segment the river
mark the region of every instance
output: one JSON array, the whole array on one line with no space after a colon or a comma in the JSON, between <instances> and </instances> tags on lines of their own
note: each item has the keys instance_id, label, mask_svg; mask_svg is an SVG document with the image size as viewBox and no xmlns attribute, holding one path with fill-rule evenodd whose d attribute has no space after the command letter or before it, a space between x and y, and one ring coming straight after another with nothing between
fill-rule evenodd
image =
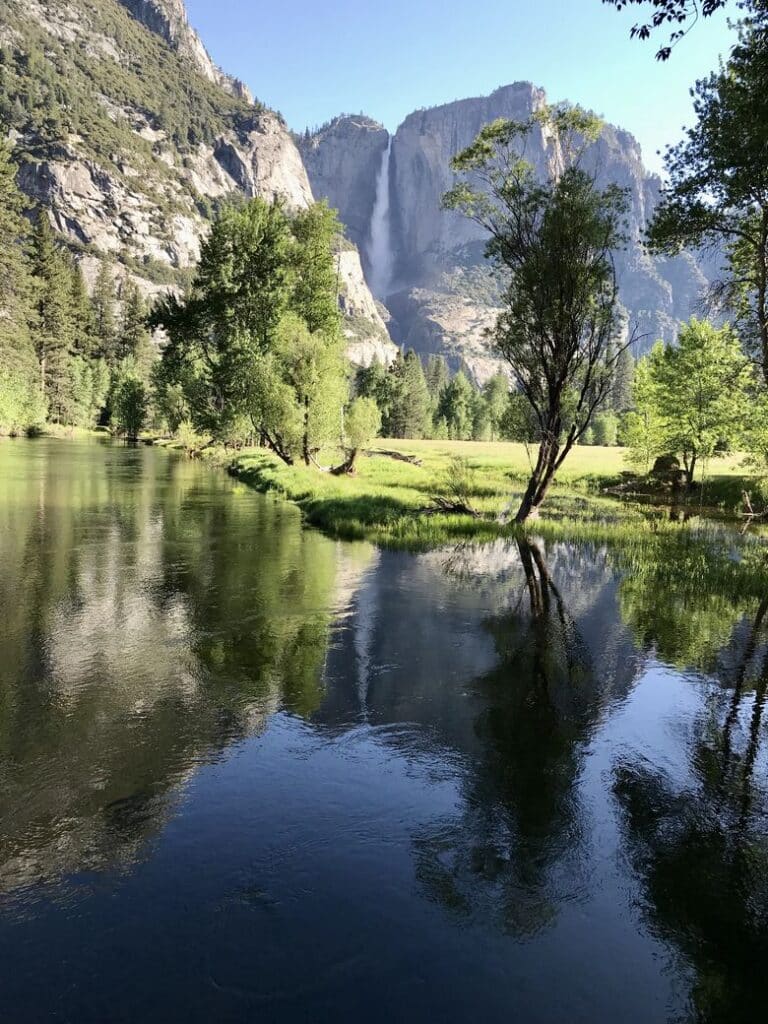
<instances>
[{"instance_id":1,"label":"river","mask_svg":"<svg viewBox=\"0 0 768 1024\"><path fill-rule=\"evenodd\" d=\"M755 1021L768 1006L768 799L764 709L768 671L761 605L720 593L666 592L649 573L621 570L606 550L586 545L501 543L414 555L333 541L301 526L298 511L197 463L151 448L43 439L0 443L0 997L3 1019L14 1022L464 1021L577 1022Z\"/></svg>"}]
</instances>

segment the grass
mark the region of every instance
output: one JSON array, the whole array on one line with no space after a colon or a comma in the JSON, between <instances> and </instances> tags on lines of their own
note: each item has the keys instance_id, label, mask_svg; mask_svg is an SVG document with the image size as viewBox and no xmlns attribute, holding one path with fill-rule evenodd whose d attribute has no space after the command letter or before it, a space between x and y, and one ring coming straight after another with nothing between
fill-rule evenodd
<instances>
[{"instance_id":1,"label":"grass","mask_svg":"<svg viewBox=\"0 0 768 1024\"><path fill-rule=\"evenodd\" d=\"M367 539L387 546L423 549L450 542L491 539L511 533L515 529L498 521L499 512L514 508L529 474L528 454L522 444L439 441L399 441L386 439L377 448L417 457L422 462L419 466L379 455L361 457L356 477L337 477L301 466L288 467L263 449L247 449L238 453L229 470L241 480L263 492L273 492L301 506L306 521L333 536L346 539ZM627 468L624 449L581 446L573 451L556 478L541 517L530 527L539 535L600 540L619 539L622 532L655 534L680 528L664 511L606 497L600 492L620 481ZM740 456L732 456L712 462L704 491L696 497L696 504L705 501L709 507L725 509L723 502L734 500L730 512L737 506L746 480ZM451 496L451 473L457 456L470 468L468 500L481 516L427 513L433 496Z\"/></svg>"}]
</instances>

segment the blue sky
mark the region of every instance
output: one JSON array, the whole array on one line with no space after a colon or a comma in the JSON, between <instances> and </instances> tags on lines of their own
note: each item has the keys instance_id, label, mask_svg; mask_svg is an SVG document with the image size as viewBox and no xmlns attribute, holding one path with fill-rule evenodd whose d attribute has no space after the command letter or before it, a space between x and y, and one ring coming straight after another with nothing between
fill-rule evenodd
<instances>
[{"instance_id":1,"label":"blue sky","mask_svg":"<svg viewBox=\"0 0 768 1024\"><path fill-rule=\"evenodd\" d=\"M596 0L382 0L296 0L282 4L238 0L186 0L190 18L217 63L246 82L260 99L283 113L293 130L319 125L340 112L367 113L393 130L411 110L485 93L503 84L526 79L545 88L551 100L567 99L587 106L635 134L642 146L647 166L658 171L663 164L655 151L680 138L682 126L691 122L690 85L717 65L718 55L727 51L731 37L724 12L696 26L664 65L654 61L655 44L629 40L629 30L637 16L633 10L618 13Z\"/></svg>"}]
</instances>

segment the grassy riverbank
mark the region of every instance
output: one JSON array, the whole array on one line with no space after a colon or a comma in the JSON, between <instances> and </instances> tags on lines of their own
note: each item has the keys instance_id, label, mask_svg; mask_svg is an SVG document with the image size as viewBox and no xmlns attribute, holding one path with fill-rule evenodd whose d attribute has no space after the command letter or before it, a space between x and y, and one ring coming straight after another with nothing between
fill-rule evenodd
<instances>
[{"instance_id":1,"label":"grassy riverbank","mask_svg":"<svg viewBox=\"0 0 768 1024\"><path fill-rule=\"evenodd\" d=\"M523 444L385 440L375 451L395 452L419 459L418 465L374 453L360 459L355 477L338 477L302 466L287 467L271 454L260 449L247 449L237 454L230 468L234 475L260 491L275 493L300 505L307 521L334 536L349 539L367 539L393 546L417 548L470 539L490 539L511 531L496 519L504 509L514 509L529 472L528 454ZM539 534L598 537L619 531L658 530L667 514L605 496L604 490L619 483L627 469L623 448L580 447L573 451L560 473L534 530ZM692 496L692 507L705 506L728 512L736 510L743 487L755 482L745 475L741 457L731 456L711 463L704 489ZM458 468L462 478L464 497L481 517L433 512L434 498L453 499Z\"/></svg>"}]
</instances>

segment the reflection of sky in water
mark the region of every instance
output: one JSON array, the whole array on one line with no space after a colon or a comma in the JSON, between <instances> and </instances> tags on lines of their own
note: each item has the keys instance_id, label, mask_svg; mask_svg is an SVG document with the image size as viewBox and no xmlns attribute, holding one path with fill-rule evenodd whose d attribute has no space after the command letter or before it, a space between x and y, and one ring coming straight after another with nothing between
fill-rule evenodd
<instances>
[{"instance_id":1,"label":"reflection of sky in water","mask_svg":"<svg viewBox=\"0 0 768 1024\"><path fill-rule=\"evenodd\" d=\"M717 624L727 643L686 672L663 662L676 638L661 634L647 609L663 600L617 574L606 551L541 544L530 554L509 543L415 556L335 543L300 528L294 510L240 489L225 477L162 453L49 442L0 448L0 612L6 625L0 661L0 951L9 966L3 997L12 1019L155 1020L307 1019L388 1018L567 1020L739 1019L766 989L727 950L765 951L766 810L760 705L762 643L743 614ZM677 655L691 657L691 637L679 635Z\"/></svg>"}]
</instances>

